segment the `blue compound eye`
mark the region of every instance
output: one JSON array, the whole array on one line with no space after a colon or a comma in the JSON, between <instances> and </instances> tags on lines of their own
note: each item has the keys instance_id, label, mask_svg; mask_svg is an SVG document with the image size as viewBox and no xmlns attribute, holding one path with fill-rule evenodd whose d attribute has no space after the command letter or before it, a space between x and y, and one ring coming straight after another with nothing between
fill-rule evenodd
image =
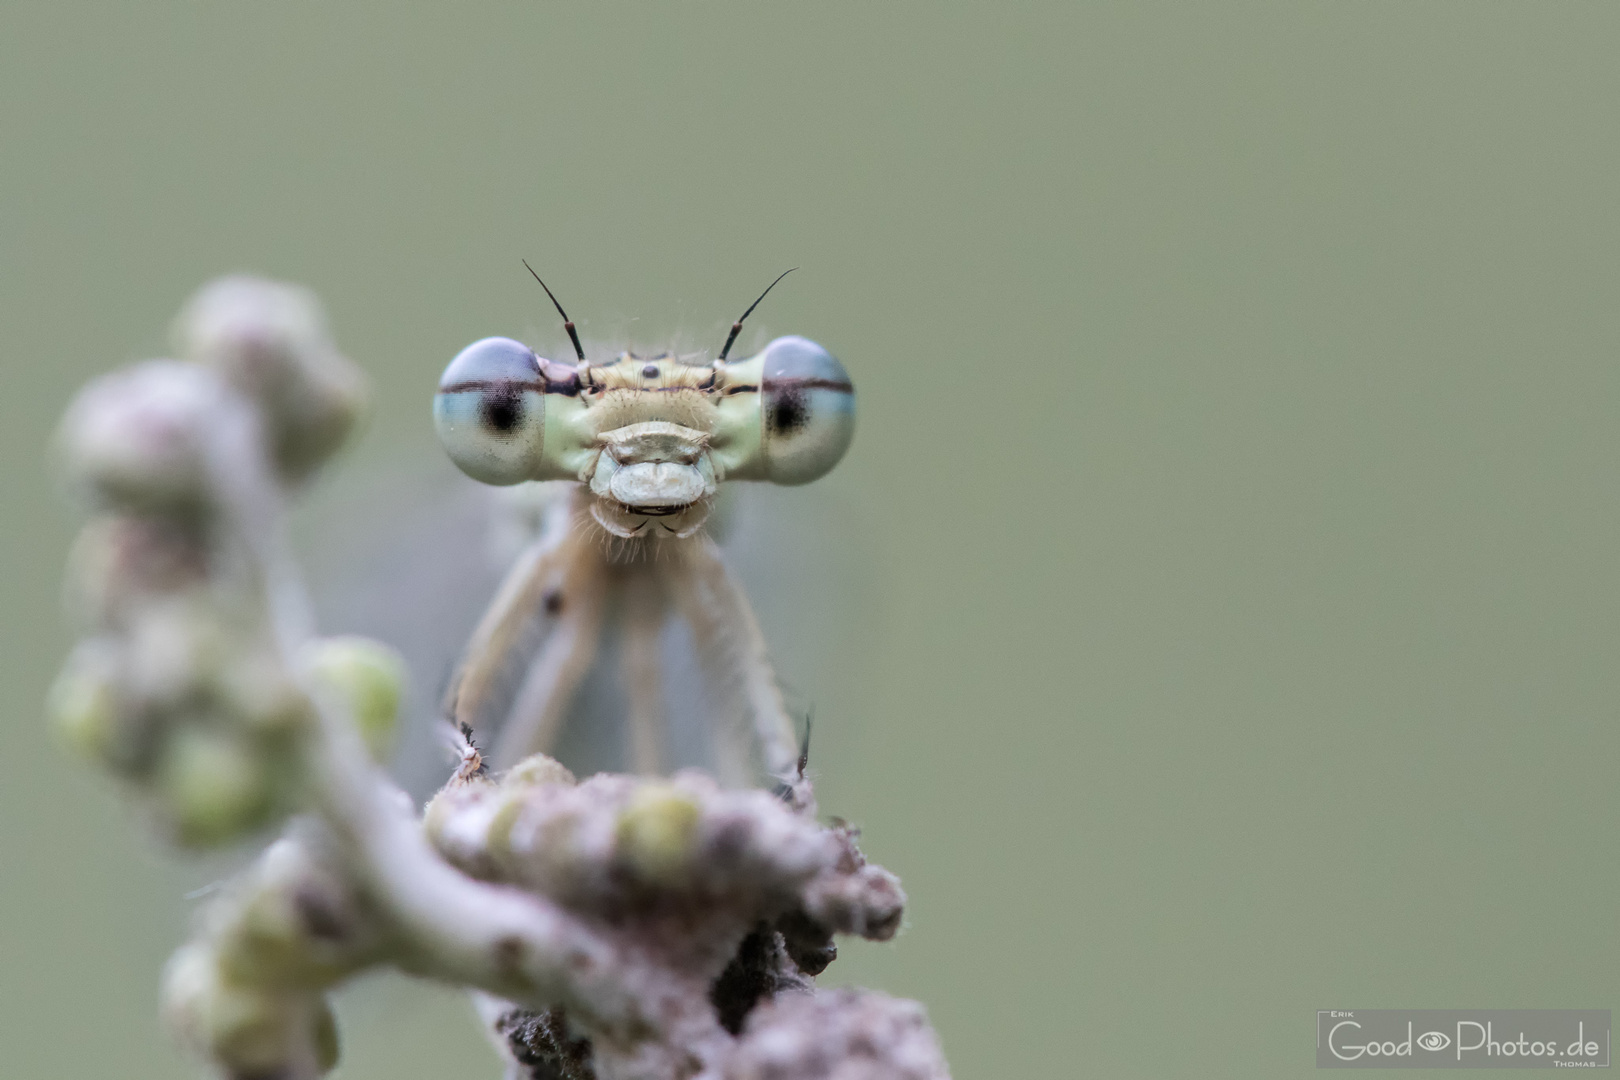
<instances>
[{"instance_id":1,"label":"blue compound eye","mask_svg":"<svg viewBox=\"0 0 1620 1080\"><path fill-rule=\"evenodd\" d=\"M779 484L801 484L815 480L830 471L842 457L853 439L855 416L854 388L842 364L818 344L800 336L775 338L763 353L762 385L762 444L768 478Z\"/></svg>"},{"instance_id":2,"label":"blue compound eye","mask_svg":"<svg viewBox=\"0 0 1620 1080\"><path fill-rule=\"evenodd\" d=\"M444 372L434 402L435 427L442 445L456 465L472 478L495 485L508 485L534 478L540 466L544 433L544 396L547 385L538 356L526 346L509 338L492 337L473 343L454 358Z\"/></svg>"}]
</instances>

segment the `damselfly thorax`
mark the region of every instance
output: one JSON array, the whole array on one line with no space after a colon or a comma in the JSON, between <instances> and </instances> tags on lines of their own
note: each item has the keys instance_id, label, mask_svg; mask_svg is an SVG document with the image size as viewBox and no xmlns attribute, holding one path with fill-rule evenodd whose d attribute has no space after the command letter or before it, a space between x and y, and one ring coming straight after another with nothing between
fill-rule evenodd
<instances>
[{"instance_id":1,"label":"damselfly thorax","mask_svg":"<svg viewBox=\"0 0 1620 1080\"><path fill-rule=\"evenodd\" d=\"M610 614L618 623L618 676L628 714L632 765L639 772L663 772L668 760L659 639L670 616L684 620L712 700L718 702L709 737L719 771L730 783L751 783L760 769L774 779L788 778L802 752L751 608L703 528L720 485L737 479L801 485L822 476L840 460L853 435L855 393L841 363L804 337L778 337L748 360L727 361L741 318L716 361L625 352L603 363L590 362L564 314L578 363L551 361L511 338L487 338L468 347L452 361L441 379L433 413L441 440L454 462L472 478L498 486L545 480L573 482L527 550L517 559L472 638L446 704L454 720L493 740L495 762L504 766L554 745L570 703L596 660Z\"/></svg>"}]
</instances>

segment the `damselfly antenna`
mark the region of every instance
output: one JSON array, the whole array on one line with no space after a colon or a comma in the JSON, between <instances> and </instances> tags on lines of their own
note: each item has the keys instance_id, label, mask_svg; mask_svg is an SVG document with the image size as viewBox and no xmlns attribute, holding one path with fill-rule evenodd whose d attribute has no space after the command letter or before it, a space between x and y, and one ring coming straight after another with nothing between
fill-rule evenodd
<instances>
[{"instance_id":1,"label":"damselfly antenna","mask_svg":"<svg viewBox=\"0 0 1620 1080\"><path fill-rule=\"evenodd\" d=\"M785 271L776 279L767 288L733 325L718 358L719 362L725 360L742 327L744 321L779 281L797 268L795 267Z\"/></svg>"},{"instance_id":2,"label":"damselfly antenna","mask_svg":"<svg viewBox=\"0 0 1620 1080\"><path fill-rule=\"evenodd\" d=\"M574 347L579 360L583 362L585 357L574 323L570 320L553 294L536 272L527 264L526 259L522 262L549 297L564 321L564 325Z\"/></svg>"}]
</instances>

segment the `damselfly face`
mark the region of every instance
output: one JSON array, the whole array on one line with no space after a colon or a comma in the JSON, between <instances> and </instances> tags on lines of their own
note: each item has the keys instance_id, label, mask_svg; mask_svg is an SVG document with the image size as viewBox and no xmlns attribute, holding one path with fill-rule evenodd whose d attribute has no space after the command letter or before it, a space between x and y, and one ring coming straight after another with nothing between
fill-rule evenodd
<instances>
[{"instance_id":1,"label":"damselfly face","mask_svg":"<svg viewBox=\"0 0 1620 1080\"><path fill-rule=\"evenodd\" d=\"M434 414L439 437L452 459L469 477L504 486L530 480L575 480L589 487L593 520L617 537L689 537L703 525L719 484L731 478L802 485L827 473L843 455L854 434L854 391L844 367L822 347L802 337L780 337L749 360L686 363L668 353L643 358L627 352L606 363L564 363L543 358L518 341L495 337L470 344L446 368L435 399Z\"/></svg>"},{"instance_id":2,"label":"damselfly face","mask_svg":"<svg viewBox=\"0 0 1620 1080\"><path fill-rule=\"evenodd\" d=\"M699 534L720 484L732 478L801 485L827 473L843 455L853 436L855 395L843 366L819 345L800 337L779 337L753 358L728 363L729 348L768 288L733 325L716 361L694 364L667 353L644 357L627 352L606 363L589 362L571 321L552 296L576 352L575 365L546 359L511 338L488 338L468 346L448 365L435 398L434 419L443 445L463 472L489 484L563 480L579 484L518 558L474 634L445 703L455 722L477 732L496 732L495 761L507 766L534 752L549 752L603 641L615 637L636 772L661 773L667 762L661 668L663 628L672 611L687 624L696 660L710 686L712 749L717 770L730 783L749 783L749 748L767 776L795 791L795 764L805 754L767 660L757 621L710 538ZM630 545L592 544L589 522ZM659 559L640 558L648 540L667 541Z\"/></svg>"}]
</instances>

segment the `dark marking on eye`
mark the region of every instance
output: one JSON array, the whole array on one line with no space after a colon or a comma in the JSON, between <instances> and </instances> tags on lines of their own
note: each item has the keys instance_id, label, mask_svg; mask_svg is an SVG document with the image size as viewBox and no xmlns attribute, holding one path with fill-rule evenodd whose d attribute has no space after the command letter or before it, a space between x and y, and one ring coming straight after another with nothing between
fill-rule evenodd
<instances>
[{"instance_id":1,"label":"dark marking on eye","mask_svg":"<svg viewBox=\"0 0 1620 1080\"><path fill-rule=\"evenodd\" d=\"M524 411L523 390L522 385L498 384L484 391L480 404L481 418L486 427L503 434L511 434L523 420Z\"/></svg>"},{"instance_id":2,"label":"dark marking on eye","mask_svg":"<svg viewBox=\"0 0 1620 1080\"><path fill-rule=\"evenodd\" d=\"M440 387L438 394L451 394L477 392L486 394L508 390L530 389L549 394L558 394L571 397L578 395L581 389L578 373L555 379L543 377L534 381L511 379L485 380L469 380Z\"/></svg>"},{"instance_id":3,"label":"dark marking on eye","mask_svg":"<svg viewBox=\"0 0 1620 1080\"><path fill-rule=\"evenodd\" d=\"M760 387L756 385L743 384L739 385L726 387L724 392L728 395L757 392Z\"/></svg>"},{"instance_id":4,"label":"dark marking on eye","mask_svg":"<svg viewBox=\"0 0 1620 1080\"><path fill-rule=\"evenodd\" d=\"M642 368L642 376L649 379L658 377L659 372L659 368L657 364L649 363Z\"/></svg>"},{"instance_id":5,"label":"dark marking on eye","mask_svg":"<svg viewBox=\"0 0 1620 1080\"><path fill-rule=\"evenodd\" d=\"M775 393L771 399L768 424L771 431L783 434L791 434L803 428L808 423L810 411L806 394L802 391L795 388Z\"/></svg>"},{"instance_id":6,"label":"dark marking on eye","mask_svg":"<svg viewBox=\"0 0 1620 1080\"><path fill-rule=\"evenodd\" d=\"M545 592L543 599L543 606L546 613L552 615L559 614L564 608L564 596L560 589L552 589Z\"/></svg>"},{"instance_id":7,"label":"dark marking on eye","mask_svg":"<svg viewBox=\"0 0 1620 1080\"><path fill-rule=\"evenodd\" d=\"M470 380L444 385L439 388L438 394L453 394L469 392L490 392L505 388L528 389L540 389L546 384L544 380L503 379Z\"/></svg>"},{"instance_id":8,"label":"dark marking on eye","mask_svg":"<svg viewBox=\"0 0 1620 1080\"><path fill-rule=\"evenodd\" d=\"M810 377L776 377L768 376L765 380L766 389L770 391L810 390L817 389L848 393L853 393L853 385L847 381Z\"/></svg>"}]
</instances>

